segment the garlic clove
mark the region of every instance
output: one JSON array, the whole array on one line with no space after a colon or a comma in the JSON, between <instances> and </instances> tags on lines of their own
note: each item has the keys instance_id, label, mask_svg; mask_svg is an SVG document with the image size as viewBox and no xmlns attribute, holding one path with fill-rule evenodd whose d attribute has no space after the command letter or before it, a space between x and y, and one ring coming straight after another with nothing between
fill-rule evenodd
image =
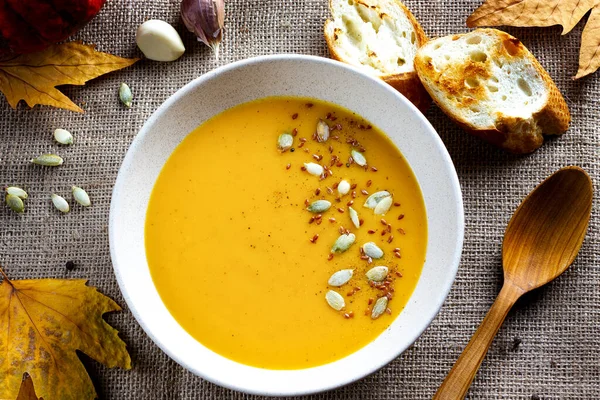
<instances>
[{"instance_id":1,"label":"garlic clove","mask_svg":"<svg viewBox=\"0 0 600 400\"><path fill-rule=\"evenodd\" d=\"M174 28L166 22L161 20L148 20L138 27L136 38L137 45L147 58L153 60L166 62L176 60L184 54L185 48L180 36Z\"/></svg>"}]
</instances>

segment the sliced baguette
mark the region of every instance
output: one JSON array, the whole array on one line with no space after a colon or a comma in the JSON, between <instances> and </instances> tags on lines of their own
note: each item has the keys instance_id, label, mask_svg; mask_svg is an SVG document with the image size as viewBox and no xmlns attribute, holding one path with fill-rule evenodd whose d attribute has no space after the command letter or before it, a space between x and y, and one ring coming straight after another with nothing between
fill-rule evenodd
<instances>
[{"instance_id":1,"label":"sliced baguette","mask_svg":"<svg viewBox=\"0 0 600 400\"><path fill-rule=\"evenodd\" d=\"M504 32L494 29L478 29L466 34L452 35L432 40L418 50L415 60L415 68L423 84L433 99L447 115L469 132L513 153L530 153L540 147L544 140L542 134L559 135L566 131L570 122L570 115L566 102L551 78L535 58L518 39Z\"/></svg>"},{"instance_id":2,"label":"sliced baguette","mask_svg":"<svg viewBox=\"0 0 600 400\"><path fill-rule=\"evenodd\" d=\"M333 18L326 21L324 28L325 37L332 58L361 68L366 72L382 79L404 95L421 110L426 110L431 103L431 99L423 87L414 70L414 58L418 48L426 42L427 38L419 23L408 9L399 0L330 0L330 10Z\"/></svg>"}]
</instances>

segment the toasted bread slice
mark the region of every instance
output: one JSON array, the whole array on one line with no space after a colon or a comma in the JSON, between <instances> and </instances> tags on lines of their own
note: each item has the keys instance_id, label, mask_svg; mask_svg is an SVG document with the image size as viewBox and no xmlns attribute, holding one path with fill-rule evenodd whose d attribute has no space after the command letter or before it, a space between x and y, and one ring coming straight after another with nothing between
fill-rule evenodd
<instances>
[{"instance_id":1,"label":"toasted bread slice","mask_svg":"<svg viewBox=\"0 0 600 400\"><path fill-rule=\"evenodd\" d=\"M570 122L570 115L566 102L551 78L535 58L518 39L504 32L494 29L478 29L467 34L451 35L430 41L418 50L415 60L415 68L427 91L443 111L467 131L509 151L516 153L529 153L540 147L544 140L542 134L557 135L565 132Z\"/></svg>"},{"instance_id":2,"label":"toasted bread slice","mask_svg":"<svg viewBox=\"0 0 600 400\"><path fill-rule=\"evenodd\" d=\"M330 9L333 19L326 21L324 28L325 36L332 58L361 68L366 72L379 77L399 91L421 110L427 109L431 103L431 99L423 87L416 74L413 61L418 48L426 42L427 38L422 28L410 11L398 0L330 0Z\"/></svg>"}]
</instances>

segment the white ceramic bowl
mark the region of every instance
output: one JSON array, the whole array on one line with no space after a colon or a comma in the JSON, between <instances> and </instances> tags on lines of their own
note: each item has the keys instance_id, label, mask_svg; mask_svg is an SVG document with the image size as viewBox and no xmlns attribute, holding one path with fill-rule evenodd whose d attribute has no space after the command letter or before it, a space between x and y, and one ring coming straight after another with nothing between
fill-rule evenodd
<instances>
[{"instance_id":1,"label":"white ceramic bowl","mask_svg":"<svg viewBox=\"0 0 600 400\"><path fill-rule=\"evenodd\" d=\"M282 55L255 58L233 63L206 74L180 89L160 107L145 124L129 149L119 173L113 193L110 216L110 247L116 277L129 308L142 327L155 343L174 360L192 372L219 385L248 393L268 395L298 395L323 391L344 385L370 374L394 359L412 344L427 327L440 309L454 280L462 250L464 219L461 192L453 164L440 138L426 119L410 102L386 84L342 63L323 58L295 55ZM255 368L229 360L203 346L185 331L171 315L161 300L149 273L144 244L144 225L149 196L159 173L170 154L187 134L210 117L238 104L273 95L313 97L335 103L356 112L386 132L409 162L420 184L426 205L429 233L425 266L415 290L404 310L385 332L364 348L338 361L309 369L281 371Z\"/></svg>"}]
</instances>

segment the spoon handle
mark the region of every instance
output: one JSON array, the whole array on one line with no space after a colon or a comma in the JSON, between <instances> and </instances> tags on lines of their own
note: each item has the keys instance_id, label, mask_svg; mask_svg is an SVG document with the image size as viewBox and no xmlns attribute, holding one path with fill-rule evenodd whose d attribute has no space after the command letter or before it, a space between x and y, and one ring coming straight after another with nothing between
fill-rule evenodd
<instances>
[{"instance_id":1,"label":"spoon handle","mask_svg":"<svg viewBox=\"0 0 600 400\"><path fill-rule=\"evenodd\" d=\"M509 311L524 291L506 280L498 296L481 324L460 356L444 381L434 396L433 400L456 400L464 398L493 340Z\"/></svg>"}]
</instances>

